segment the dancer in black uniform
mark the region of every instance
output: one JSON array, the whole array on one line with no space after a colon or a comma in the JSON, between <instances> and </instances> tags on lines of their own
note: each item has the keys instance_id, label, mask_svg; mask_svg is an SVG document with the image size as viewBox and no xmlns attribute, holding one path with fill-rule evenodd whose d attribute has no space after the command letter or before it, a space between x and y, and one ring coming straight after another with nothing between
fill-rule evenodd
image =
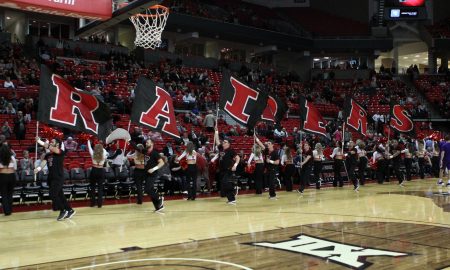
<instances>
[{"instance_id":1,"label":"dancer in black uniform","mask_svg":"<svg viewBox=\"0 0 450 270\"><path fill-rule=\"evenodd\" d=\"M4 215L7 216L11 215L12 212L13 196L14 187L16 182L16 178L17 162L12 153L7 143L1 143L0 146L0 194L2 197L1 203L2 205Z\"/></svg>"},{"instance_id":2,"label":"dancer in black uniform","mask_svg":"<svg viewBox=\"0 0 450 270\"><path fill-rule=\"evenodd\" d=\"M194 144L191 141L187 143L186 149L177 159L178 163L182 158L186 157L187 163L186 176L188 188L188 196L187 200L194 200L196 199L197 187L197 173L198 173L196 161L197 161L197 152L193 149L195 148Z\"/></svg>"},{"instance_id":3,"label":"dancer in black uniform","mask_svg":"<svg viewBox=\"0 0 450 270\"><path fill-rule=\"evenodd\" d=\"M304 148L302 152L303 157L302 161L300 165L301 166L300 177L300 186L298 191L299 193L303 193L306 186L309 185L309 182L312 170L313 160L313 153L309 144L310 143L305 143L303 147Z\"/></svg>"},{"instance_id":4,"label":"dancer in black uniform","mask_svg":"<svg viewBox=\"0 0 450 270\"><path fill-rule=\"evenodd\" d=\"M285 146L284 149L284 153L281 158L281 165L284 166L284 172L283 176L284 180L284 184L286 189L286 191L290 192L293 190L293 186L292 177L295 171L295 165L294 167L293 157L291 152L291 148L289 146Z\"/></svg>"},{"instance_id":5,"label":"dancer in black uniform","mask_svg":"<svg viewBox=\"0 0 450 270\"><path fill-rule=\"evenodd\" d=\"M57 210L60 210L60 214L57 218L58 221L65 219L69 219L75 215L76 211L72 209L64 194L63 190L64 178L64 161L65 153L64 145L60 139L52 139L50 143L48 142L43 142L38 136L36 139L38 144L49 150L49 152L46 156L46 160L41 163L41 165L34 170L35 174L36 174L43 169L47 163L49 169L48 180L50 184L50 194L52 201L55 206Z\"/></svg>"},{"instance_id":6,"label":"dancer in black uniform","mask_svg":"<svg viewBox=\"0 0 450 270\"><path fill-rule=\"evenodd\" d=\"M355 147L357 151L358 159L358 165L359 183L360 185L364 185L365 183L365 172L367 167L368 161L367 154L365 149L366 145L365 145L364 141L360 140L358 141L357 142L357 146Z\"/></svg>"},{"instance_id":7,"label":"dancer in black uniform","mask_svg":"<svg viewBox=\"0 0 450 270\"><path fill-rule=\"evenodd\" d=\"M252 152L247 163L247 166L251 167L251 162L254 161L255 163L255 169L253 175L255 184L255 188L256 192L257 195L262 194L263 183L264 173L264 163L263 154L262 154L265 149L265 145L258 139L255 134L255 140L256 144L254 144L252 151Z\"/></svg>"},{"instance_id":8,"label":"dancer in black uniform","mask_svg":"<svg viewBox=\"0 0 450 270\"><path fill-rule=\"evenodd\" d=\"M398 181L399 185L402 186L404 181L405 177L402 171L400 171L401 161L401 152L402 150L397 140L392 140L391 143L392 143L390 147L389 146L390 154L389 158L392 162L393 169Z\"/></svg>"},{"instance_id":9,"label":"dancer in black uniform","mask_svg":"<svg viewBox=\"0 0 450 270\"><path fill-rule=\"evenodd\" d=\"M357 164L358 157L357 152L357 150L353 141L349 141L348 144L348 148L346 162L347 169L348 179L352 181L354 188L355 192L359 190L359 185L358 180L356 176L355 171Z\"/></svg>"},{"instance_id":10,"label":"dancer in black uniform","mask_svg":"<svg viewBox=\"0 0 450 270\"><path fill-rule=\"evenodd\" d=\"M323 152L323 148L321 144L320 143L316 143L315 148L315 150L313 150L313 170L314 180L316 184L316 189L320 189L322 182L321 184L321 179L320 174L322 170L322 163L325 159Z\"/></svg>"},{"instance_id":11,"label":"dancer in black uniform","mask_svg":"<svg viewBox=\"0 0 450 270\"><path fill-rule=\"evenodd\" d=\"M330 156L334 161L334 174L333 187L337 187L339 182L339 187L343 187L343 180L341 174L341 170L344 165L343 156L344 158L342 146L342 142L341 141L337 141L336 143L336 147L334 148L333 152Z\"/></svg>"},{"instance_id":12,"label":"dancer in black uniform","mask_svg":"<svg viewBox=\"0 0 450 270\"><path fill-rule=\"evenodd\" d=\"M268 141L267 144L268 154L266 157L267 171L267 175L269 187L269 199L277 199L276 194L276 174L278 166L280 163L280 158L278 154L274 149L274 145L272 141Z\"/></svg>"},{"instance_id":13,"label":"dancer in black uniform","mask_svg":"<svg viewBox=\"0 0 450 270\"><path fill-rule=\"evenodd\" d=\"M103 167L108 155L107 151L105 150L101 144L96 144L93 151L90 140L88 140L88 150L91 156L92 160L92 168L90 174L90 192L89 190L91 202L90 206L93 207L97 204L97 207L100 208L102 207L103 199L103 187L105 179L105 172ZM97 199L97 203L96 200L96 188L98 194Z\"/></svg>"},{"instance_id":14,"label":"dancer in black uniform","mask_svg":"<svg viewBox=\"0 0 450 270\"><path fill-rule=\"evenodd\" d=\"M143 184L145 180L147 173L145 169L145 147L141 144L135 144L134 141L130 141L130 145L136 150L132 153L129 153L126 157L134 160L135 167L133 173L133 179L135 183L137 196L137 200L136 203L138 204L142 204L143 198Z\"/></svg>"}]
</instances>

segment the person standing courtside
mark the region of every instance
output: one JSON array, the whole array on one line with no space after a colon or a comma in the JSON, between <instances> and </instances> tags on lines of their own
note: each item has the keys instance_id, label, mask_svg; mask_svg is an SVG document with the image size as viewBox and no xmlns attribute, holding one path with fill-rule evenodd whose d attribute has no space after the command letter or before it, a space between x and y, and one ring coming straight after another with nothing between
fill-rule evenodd
<instances>
[{"instance_id":1,"label":"person standing courtside","mask_svg":"<svg viewBox=\"0 0 450 270\"><path fill-rule=\"evenodd\" d=\"M103 199L103 189L105 178L105 172L103 167L108 155L107 151L103 147L101 144L96 144L93 151L90 140L89 139L87 143L88 147L88 150L91 156L92 160L92 167L89 178L90 182L90 195L91 201L90 206L93 207L97 204L97 207L100 208L102 207ZM97 198L96 195L96 188L97 190Z\"/></svg>"},{"instance_id":2,"label":"person standing courtside","mask_svg":"<svg viewBox=\"0 0 450 270\"><path fill-rule=\"evenodd\" d=\"M145 169L147 173L145 183L145 189L147 193L150 197L154 206L156 212L161 212L164 208L164 197L162 196L160 197L154 187L154 184L158 177L158 172L157 172L160 168L164 166L164 161L159 154L154 148L154 142L149 138L146 142L148 160L145 166Z\"/></svg>"},{"instance_id":3,"label":"person standing courtside","mask_svg":"<svg viewBox=\"0 0 450 270\"><path fill-rule=\"evenodd\" d=\"M38 144L42 146L49 151L46 156L46 160L41 163L41 165L34 170L35 174L42 170L43 166L44 168L47 163L49 170L48 181L50 184L50 196L54 205L57 210L60 210L60 214L57 218L58 222L64 219L69 219L75 215L76 211L72 209L64 194L63 190L64 178L64 158L66 153L64 145L59 138L52 139L50 143L49 141L43 142L38 136L36 140Z\"/></svg>"},{"instance_id":4,"label":"person standing courtside","mask_svg":"<svg viewBox=\"0 0 450 270\"><path fill-rule=\"evenodd\" d=\"M401 156L402 150L397 140L392 140L392 144L389 148L390 152L389 158L392 162L392 166L397 179L400 186L403 186L403 184L405 177L403 173L400 169L401 163Z\"/></svg>"},{"instance_id":5,"label":"person standing courtside","mask_svg":"<svg viewBox=\"0 0 450 270\"><path fill-rule=\"evenodd\" d=\"M236 169L240 161L240 158L233 149L231 149L229 140L225 139L221 142L220 142L218 130L215 130L215 137L216 143L220 150L220 146L224 153L221 157L219 161L219 165L221 178L220 182L221 184L221 190L226 196L228 200L227 203L232 205L236 205L236 199L233 184L231 181L232 176ZM219 155L218 153L212 160L212 163Z\"/></svg>"},{"instance_id":6,"label":"person standing courtside","mask_svg":"<svg viewBox=\"0 0 450 270\"><path fill-rule=\"evenodd\" d=\"M5 142L0 145L0 194L2 198L1 202L3 210L4 215L7 216L11 215L12 211L13 197L13 193L16 180L17 163L9 147Z\"/></svg>"}]
</instances>

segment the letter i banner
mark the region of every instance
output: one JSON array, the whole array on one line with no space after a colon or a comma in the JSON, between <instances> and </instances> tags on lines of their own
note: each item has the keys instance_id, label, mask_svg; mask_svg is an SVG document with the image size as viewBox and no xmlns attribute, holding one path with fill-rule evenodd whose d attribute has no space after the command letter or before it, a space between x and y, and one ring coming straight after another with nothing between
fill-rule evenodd
<instances>
[{"instance_id":1,"label":"letter i banner","mask_svg":"<svg viewBox=\"0 0 450 270\"><path fill-rule=\"evenodd\" d=\"M328 138L329 138L327 131L325 126L326 124L320 113L314 105L312 101L307 100L304 96L300 96L299 101L300 114L301 120L301 124L300 129L302 130Z\"/></svg>"},{"instance_id":2,"label":"letter i banner","mask_svg":"<svg viewBox=\"0 0 450 270\"><path fill-rule=\"evenodd\" d=\"M245 126L251 130L262 117L263 113L266 108L268 99L268 93L263 90L255 90L249 87L230 75L229 72L224 72L223 78L222 80L220 93L219 108L224 111L240 124Z\"/></svg>"},{"instance_id":3,"label":"letter i banner","mask_svg":"<svg viewBox=\"0 0 450 270\"><path fill-rule=\"evenodd\" d=\"M132 123L149 127L152 130L157 131L175 138L180 138L179 132L177 128L175 113L173 105L172 98L168 92L162 88L155 85L154 82L141 76L135 89L135 98L134 100L130 119Z\"/></svg>"},{"instance_id":4,"label":"letter i banner","mask_svg":"<svg viewBox=\"0 0 450 270\"><path fill-rule=\"evenodd\" d=\"M407 110L401 106L400 105L391 103L390 106L390 117L389 126L395 130L401 133L413 133L414 129L414 123L412 120L411 116Z\"/></svg>"},{"instance_id":5,"label":"letter i banner","mask_svg":"<svg viewBox=\"0 0 450 270\"><path fill-rule=\"evenodd\" d=\"M357 131L364 136L367 136L367 128L368 124L367 119L367 111L363 107L363 106L348 96L344 103L344 112L343 110L344 117L344 121L346 125L352 128Z\"/></svg>"},{"instance_id":6,"label":"letter i banner","mask_svg":"<svg viewBox=\"0 0 450 270\"><path fill-rule=\"evenodd\" d=\"M37 116L37 120L52 125L77 131L85 132L96 136L103 141L111 131L112 125L112 119L109 106L101 101L96 97L88 92L74 87L68 82L60 76L51 72L44 64L41 68L40 82L39 103Z\"/></svg>"}]
</instances>

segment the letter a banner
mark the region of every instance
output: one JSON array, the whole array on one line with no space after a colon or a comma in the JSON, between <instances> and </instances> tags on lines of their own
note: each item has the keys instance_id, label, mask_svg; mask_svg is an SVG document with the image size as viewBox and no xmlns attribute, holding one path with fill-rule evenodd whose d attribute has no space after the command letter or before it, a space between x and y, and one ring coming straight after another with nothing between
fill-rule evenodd
<instances>
[{"instance_id":1,"label":"letter a banner","mask_svg":"<svg viewBox=\"0 0 450 270\"><path fill-rule=\"evenodd\" d=\"M103 141L111 131L112 123L112 119L109 106L98 99L90 93L76 88L71 85L64 79L58 75L52 73L46 66L42 65L41 70L40 82L39 103L37 116L37 120L43 122L56 126L87 133L95 135Z\"/></svg>"},{"instance_id":2,"label":"letter a banner","mask_svg":"<svg viewBox=\"0 0 450 270\"><path fill-rule=\"evenodd\" d=\"M148 126L151 130L157 131L175 138L180 138L180 137L177 127L175 113L172 101L172 98L168 92L162 88L155 85L154 82L141 76L141 78L139 78L137 86L135 90L135 96L131 116L131 122L140 125Z\"/></svg>"},{"instance_id":3,"label":"letter a banner","mask_svg":"<svg viewBox=\"0 0 450 270\"><path fill-rule=\"evenodd\" d=\"M268 94L265 90L254 90L236 79L226 72L223 77L221 85L220 100L220 108L230 115L235 120L239 123L249 128L253 128L257 122L261 120L262 116L267 104Z\"/></svg>"}]
</instances>

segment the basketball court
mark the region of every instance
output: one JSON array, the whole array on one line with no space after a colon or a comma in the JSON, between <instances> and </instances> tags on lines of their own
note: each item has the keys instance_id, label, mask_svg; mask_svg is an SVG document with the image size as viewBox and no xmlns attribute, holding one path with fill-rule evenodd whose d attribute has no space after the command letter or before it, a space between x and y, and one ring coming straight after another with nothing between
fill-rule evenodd
<instances>
[{"instance_id":1,"label":"basketball court","mask_svg":"<svg viewBox=\"0 0 450 270\"><path fill-rule=\"evenodd\" d=\"M318 191L309 188L302 196L295 192L279 192L277 200L268 200L267 195L257 196L253 194L239 195L237 206L227 205L224 199L219 197L202 198L195 201L167 200L164 214L153 213L150 201L142 205L130 204L108 205L100 209L87 207L77 208L76 218L62 222L55 222L54 214L51 210L16 213L8 218L0 217L2 242L0 253L2 258L0 268L37 269L346 269L444 269L450 266L450 243L447 238L450 228L450 204L448 188L436 187L434 179L409 181L403 189L392 182L383 185L367 184L357 194L348 186L341 188L325 188Z\"/></svg>"}]
</instances>

